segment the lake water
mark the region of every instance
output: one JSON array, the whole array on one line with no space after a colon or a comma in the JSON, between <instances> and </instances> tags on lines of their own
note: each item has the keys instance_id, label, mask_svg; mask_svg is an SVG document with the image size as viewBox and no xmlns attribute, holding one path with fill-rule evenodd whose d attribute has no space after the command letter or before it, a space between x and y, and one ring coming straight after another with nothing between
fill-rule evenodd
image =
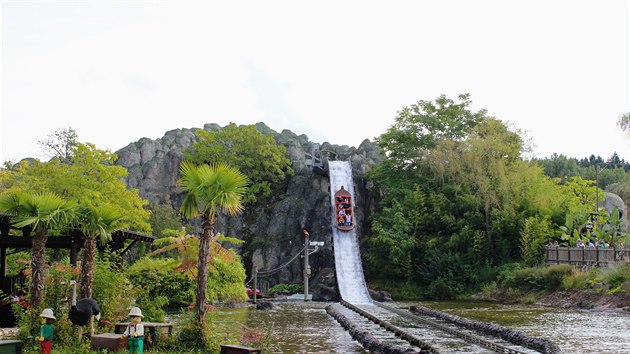
<instances>
[{"instance_id":1,"label":"lake water","mask_svg":"<svg viewBox=\"0 0 630 354\"><path fill-rule=\"evenodd\" d=\"M623 313L611 313L587 311L570 311L518 305L502 305L480 302L395 302L395 306L404 308L414 304L418 304L475 320L494 322L507 327L520 330L528 334L549 339L557 343L565 353L630 353L630 315ZM271 347L266 349L265 353L369 353L356 341L331 317L326 313L325 307L331 303L292 301L280 303L274 310L258 310L253 307L216 310L216 320L232 322L251 327L263 329L270 335L269 341Z\"/></svg>"}]
</instances>

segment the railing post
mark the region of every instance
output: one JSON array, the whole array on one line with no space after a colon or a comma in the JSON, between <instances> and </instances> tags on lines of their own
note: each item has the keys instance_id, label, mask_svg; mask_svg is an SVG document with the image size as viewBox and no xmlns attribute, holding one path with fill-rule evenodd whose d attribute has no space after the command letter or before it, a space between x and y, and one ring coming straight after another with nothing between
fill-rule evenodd
<instances>
[{"instance_id":1,"label":"railing post","mask_svg":"<svg viewBox=\"0 0 630 354\"><path fill-rule=\"evenodd\" d=\"M253 280L254 284L252 291L253 289L253 304L256 304L257 302L257 274L258 272L256 267L254 270L254 276Z\"/></svg>"},{"instance_id":2,"label":"railing post","mask_svg":"<svg viewBox=\"0 0 630 354\"><path fill-rule=\"evenodd\" d=\"M599 247L597 247L595 248L596 254L596 265L599 266Z\"/></svg>"},{"instance_id":3,"label":"railing post","mask_svg":"<svg viewBox=\"0 0 630 354\"><path fill-rule=\"evenodd\" d=\"M560 264L559 250L559 246L557 244L556 247L556 263L559 264Z\"/></svg>"}]
</instances>

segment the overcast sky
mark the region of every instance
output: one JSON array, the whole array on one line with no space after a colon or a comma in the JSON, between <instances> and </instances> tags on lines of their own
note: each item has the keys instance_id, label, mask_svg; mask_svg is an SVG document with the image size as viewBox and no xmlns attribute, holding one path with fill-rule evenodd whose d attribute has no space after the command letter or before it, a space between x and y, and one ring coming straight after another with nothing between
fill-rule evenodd
<instances>
[{"instance_id":1,"label":"overcast sky","mask_svg":"<svg viewBox=\"0 0 630 354\"><path fill-rule=\"evenodd\" d=\"M305 134L313 141L356 146L385 132L401 109L420 100L433 100L443 93L452 98L469 92L475 109L486 108L490 115L523 129L534 145L536 156L545 157L557 153L579 158L594 154L608 158L613 152L630 161L630 140L615 124L622 113L630 111L629 98L629 4L628 0L562 1L226 1L2 1L2 114L0 160L4 161L43 156L37 142L60 128L74 127L81 141L115 151L143 137L158 139L171 129L202 127L206 123L265 124L279 132L286 128L297 134Z\"/></svg>"}]
</instances>

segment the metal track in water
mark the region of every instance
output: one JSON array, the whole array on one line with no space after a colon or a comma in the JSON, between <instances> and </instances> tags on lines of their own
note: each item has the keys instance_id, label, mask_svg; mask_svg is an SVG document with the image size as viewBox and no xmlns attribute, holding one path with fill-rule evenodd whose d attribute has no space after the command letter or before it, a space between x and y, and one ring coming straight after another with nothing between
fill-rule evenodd
<instances>
[{"instance_id":1,"label":"metal track in water","mask_svg":"<svg viewBox=\"0 0 630 354\"><path fill-rule=\"evenodd\" d=\"M419 316L403 310L377 302L369 305L363 304L351 304L342 300L342 305L356 312L389 331L394 332L396 336L406 340L414 346L431 348L433 353L445 352L452 353L456 352L465 353L487 353L491 352L498 353L518 354L539 353L536 351L515 345L498 338L488 338L466 329L460 329L451 324L441 323L439 319L427 318L430 316ZM398 322L402 324L397 326L391 322ZM433 340L427 339L433 336Z\"/></svg>"}]
</instances>

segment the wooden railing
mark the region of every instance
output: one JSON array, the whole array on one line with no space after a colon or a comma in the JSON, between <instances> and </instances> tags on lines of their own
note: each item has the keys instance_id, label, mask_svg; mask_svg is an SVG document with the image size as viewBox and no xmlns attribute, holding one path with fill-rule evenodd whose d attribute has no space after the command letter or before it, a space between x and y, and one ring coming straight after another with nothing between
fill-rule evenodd
<instances>
[{"instance_id":1,"label":"wooden railing","mask_svg":"<svg viewBox=\"0 0 630 354\"><path fill-rule=\"evenodd\" d=\"M630 248L620 248L614 249L610 247L606 248L577 247L550 246L545 247L547 265L558 264L583 265L589 266L604 267L615 262L626 262L630 261Z\"/></svg>"}]
</instances>

